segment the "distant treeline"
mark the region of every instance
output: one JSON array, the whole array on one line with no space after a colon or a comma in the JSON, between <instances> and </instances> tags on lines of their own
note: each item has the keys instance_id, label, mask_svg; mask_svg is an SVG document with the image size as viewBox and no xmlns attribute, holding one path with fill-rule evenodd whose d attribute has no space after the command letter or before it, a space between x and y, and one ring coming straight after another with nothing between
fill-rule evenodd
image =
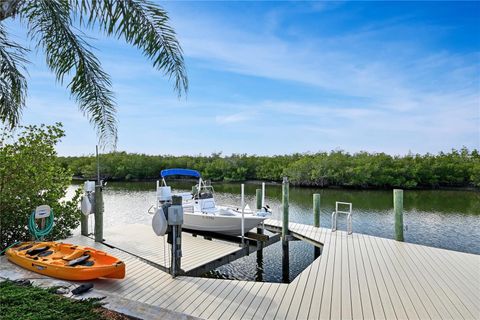
<instances>
[{"instance_id":1,"label":"distant treeline","mask_svg":"<svg viewBox=\"0 0 480 320\"><path fill-rule=\"evenodd\" d=\"M373 153L361 152L352 154L342 151L323 152L311 154L300 154L269 156L261 156L241 154L226 156L215 154L208 156L192 156L150 155L120 152L102 154L100 158L102 178L115 180L132 180L157 179L161 170L167 168L190 168L200 171L203 177L215 181L243 181L248 180L281 181L283 176L288 176L293 185L325 187L380 188L400 187L405 188L473 187L480 187L480 154L478 150L470 151L464 148L445 153L419 155L391 156L384 153ZM59 157L62 164L70 169L77 178L94 178L96 174L96 162L94 156L82 156L80 157Z\"/></svg>"}]
</instances>

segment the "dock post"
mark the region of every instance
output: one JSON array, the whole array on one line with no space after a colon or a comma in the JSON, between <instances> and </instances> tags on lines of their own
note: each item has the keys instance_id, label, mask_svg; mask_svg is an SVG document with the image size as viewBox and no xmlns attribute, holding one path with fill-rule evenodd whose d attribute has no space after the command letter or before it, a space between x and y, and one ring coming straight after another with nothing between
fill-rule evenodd
<instances>
[{"instance_id":1,"label":"dock post","mask_svg":"<svg viewBox=\"0 0 480 320\"><path fill-rule=\"evenodd\" d=\"M262 189L256 189L256 207L257 211L261 209L263 205L262 202L263 201L262 194Z\"/></svg>"},{"instance_id":2,"label":"dock post","mask_svg":"<svg viewBox=\"0 0 480 320\"><path fill-rule=\"evenodd\" d=\"M81 216L81 235L86 236L88 236L88 218L90 217L82 213Z\"/></svg>"},{"instance_id":3,"label":"dock post","mask_svg":"<svg viewBox=\"0 0 480 320\"><path fill-rule=\"evenodd\" d=\"M401 189L394 189L393 192L394 204L395 226L395 239L398 241L404 241L403 228L403 190Z\"/></svg>"},{"instance_id":4,"label":"dock post","mask_svg":"<svg viewBox=\"0 0 480 320\"><path fill-rule=\"evenodd\" d=\"M320 209L321 199L320 194L313 194L313 204L314 222L314 226L317 228L321 227L320 226Z\"/></svg>"},{"instance_id":5,"label":"dock post","mask_svg":"<svg viewBox=\"0 0 480 320\"><path fill-rule=\"evenodd\" d=\"M95 233L95 242L102 242L103 240L103 214L104 208L103 199L102 188L101 184L97 184L95 187L95 214L94 212L95 220L95 225L94 229Z\"/></svg>"}]
</instances>

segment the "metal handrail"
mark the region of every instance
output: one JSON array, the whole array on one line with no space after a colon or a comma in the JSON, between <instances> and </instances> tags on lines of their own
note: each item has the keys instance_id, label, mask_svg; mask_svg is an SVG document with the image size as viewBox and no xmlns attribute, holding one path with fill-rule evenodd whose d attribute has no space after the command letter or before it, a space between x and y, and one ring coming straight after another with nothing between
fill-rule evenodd
<instances>
[{"instance_id":1,"label":"metal handrail","mask_svg":"<svg viewBox=\"0 0 480 320\"><path fill-rule=\"evenodd\" d=\"M335 232L337 229L337 217L338 213L347 214L347 232L349 235L353 233L352 228L352 203L342 202L337 202L336 201L335 210L332 214L331 219L332 228L332 232ZM349 207L349 211L343 211L338 209L339 205L348 205Z\"/></svg>"}]
</instances>

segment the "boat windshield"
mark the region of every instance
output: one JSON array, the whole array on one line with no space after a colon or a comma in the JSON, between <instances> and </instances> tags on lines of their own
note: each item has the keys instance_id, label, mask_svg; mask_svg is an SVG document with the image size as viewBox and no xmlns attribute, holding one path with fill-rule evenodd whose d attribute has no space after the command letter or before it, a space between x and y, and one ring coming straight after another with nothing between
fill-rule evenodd
<instances>
[{"instance_id":1,"label":"boat windshield","mask_svg":"<svg viewBox=\"0 0 480 320\"><path fill-rule=\"evenodd\" d=\"M204 181L200 179L198 184L192 187L192 195L194 199L206 199L213 198L214 196L214 190L213 186L211 186L209 181Z\"/></svg>"}]
</instances>

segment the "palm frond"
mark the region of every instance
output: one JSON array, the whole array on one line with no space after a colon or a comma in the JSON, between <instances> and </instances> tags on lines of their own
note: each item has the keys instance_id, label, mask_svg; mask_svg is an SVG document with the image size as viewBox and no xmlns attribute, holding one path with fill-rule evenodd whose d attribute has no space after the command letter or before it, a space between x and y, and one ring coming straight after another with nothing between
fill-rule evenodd
<instances>
[{"instance_id":1,"label":"palm frond","mask_svg":"<svg viewBox=\"0 0 480 320\"><path fill-rule=\"evenodd\" d=\"M80 110L86 115L97 130L100 142L104 146L111 143L115 147L117 141L116 112L114 98L111 89L111 82L108 74L104 72L98 60L91 51L89 45L76 33L71 28L72 23L71 18L70 4L64 0L37 0L29 3L22 11L22 16L28 23L30 37L36 41L36 46L44 49L48 66L56 75L57 80L63 84L65 76L74 73L68 85L72 95L79 105Z\"/></svg>"},{"instance_id":2,"label":"palm frond","mask_svg":"<svg viewBox=\"0 0 480 320\"><path fill-rule=\"evenodd\" d=\"M170 20L166 11L157 5L147 0L68 0L76 12L81 23L91 26L99 26L109 35L113 35L119 38L123 37L126 41L140 49L152 61L155 68L164 72L170 79L174 78L174 86L179 96L188 91L188 79L182 49L176 37L176 33L169 24Z\"/></svg>"},{"instance_id":3,"label":"palm frond","mask_svg":"<svg viewBox=\"0 0 480 320\"><path fill-rule=\"evenodd\" d=\"M0 23L0 121L11 128L15 127L18 123L23 109L25 105L25 100L27 89L27 83L25 78L21 71L25 69L25 65L27 61L24 56L26 49L8 39L8 35L3 25Z\"/></svg>"}]
</instances>

